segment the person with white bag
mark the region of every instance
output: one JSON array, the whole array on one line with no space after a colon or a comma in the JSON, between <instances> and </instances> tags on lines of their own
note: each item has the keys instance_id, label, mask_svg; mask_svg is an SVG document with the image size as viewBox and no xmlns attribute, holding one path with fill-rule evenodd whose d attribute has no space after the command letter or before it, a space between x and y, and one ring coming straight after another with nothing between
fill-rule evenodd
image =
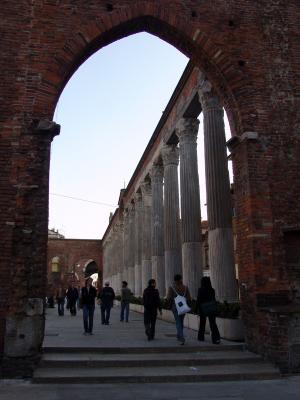
<instances>
[{"instance_id":1,"label":"person with white bag","mask_svg":"<svg viewBox=\"0 0 300 400\"><path fill-rule=\"evenodd\" d=\"M174 315L176 325L177 335L177 339L181 345L184 345L185 341L183 330L184 326L183 324L184 320L185 314L191 310L190 306L191 302L191 298L190 293L188 287L184 285L182 281L182 277L179 273L174 276L174 285L169 287L167 295L167 299L169 306L172 311Z\"/></svg>"}]
</instances>

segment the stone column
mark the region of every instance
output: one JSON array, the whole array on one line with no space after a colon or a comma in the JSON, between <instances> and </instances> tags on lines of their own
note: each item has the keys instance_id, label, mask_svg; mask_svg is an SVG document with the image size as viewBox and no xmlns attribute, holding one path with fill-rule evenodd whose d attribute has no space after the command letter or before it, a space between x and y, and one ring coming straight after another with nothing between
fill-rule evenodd
<instances>
[{"instance_id":1,"label":"stone column","mask_svg":"<svg viewBox=\"0 0 300 400\"><path fill-rule=\"evenodd\" d=\"M135 292L136 296L142 296L142 196L140 191L135 194Z\"/></svg>"},{"instance_id":2,"label":"stone column","mask_svg":"<svg viewBox=\"0 0 300 400\"><path fill-rule=\"evenodd\" d=\"M150 172L152 189L152 210L151 233L152 261L152 277L156 280L158 289L161 296L165 296L166 292L165 285L164 251L164 235L163 212L163 165L154 164Z\"/></svg>"},{"instance_id":3,"label":"stone column","mask_svg":"<svg viewBox=\"0 0 300 400\"><path fill-rule=\"evenodd\" d=\"M129 247L129 217L128 208L124 209L123 218L124 223L123 232L123 265L122 280L128 281L128 267Z\"/></svg>"},{"instance_id":4,"label":"stone column","mask_svg":"<svg viewBox=\"0 0 300 400\"><path fill-rule=\"evenodd\" d=\"M199 124L199 120L195 118L182 118L178 123L176 129L176 133L179 139L180 167L180 183L181 205L181 222L182 244L182 260L183 280L188 286L193 297L196 297L198 288L199 288L202 275L202 255L201 232L201 222L200 197L197 152L197 137Z\"/></svg>"},{"instance_id":5,"label":"stone column","mask_svg":"<svg viewBox=\"0 0 300 400\"><path fill-rule=\"evenodd\" d=\"M207 200L208 223L209 263L212 282L215 289L218 300L231 302L237 300L237 289L235 273L232 224L232 209L228 168L226 149L226 144L224 124L224 112L219 100L213 91L209 82L204 80L199 91L199 98L201 103L204 116L204 141Z\"/></svg>"},{"instance_id":6,"label":"stone column","mask_svg":"<svg viewBox=\"0 0 300 400\"><path fill-rule=\"evenodd\" d=\"M162 154L164 170L164 225L165 267L165 279L166 291L173 282L174 274L178 273L182 273L180 228L179 221L179 197L178 174L179 152L178 148L173 145L164 145L162 149Z\"/></svg>"},{"instance_id":7,"label":"stone column","mask_svg":"<svg viewBox=\"0 0 300 400\"><path fill-rule=\"evenodd\" d=\"M128 238L129 242L128 247L129 251L128 258L128 285L132 292L135 293L135 210L134 203L131 203L129 210L129 227Z\"/></svg>"},{"instance_id":8,"label":"stone column","mask_svg":"<svg viewBox=\"0 0 300 400\"><path fill-rule=\"evenodd\" d=\"M151 196L151 186L150 182L146 181L141 184L142 198L142 208L143 212L142 217L142 291L148 286L148 282L152 277L151 249L151 205L152 201Z\"/></svg>"}]
</instances>

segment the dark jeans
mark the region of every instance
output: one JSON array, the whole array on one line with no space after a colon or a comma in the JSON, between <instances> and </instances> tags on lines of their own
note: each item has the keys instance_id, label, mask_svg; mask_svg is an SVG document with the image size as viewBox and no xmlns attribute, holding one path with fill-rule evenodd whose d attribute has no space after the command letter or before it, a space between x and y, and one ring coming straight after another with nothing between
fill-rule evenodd
<instances>
[{"instance_id":1,"label":"dark jeans","mask_svg":"<svg viewBox=\"0 0 300 400\"><path fill-rule=\"evenodd\" d=\"M100 306L101 312L101 320L102 324L109 324L110 314L112 306L107 304L101 304L101 308Z\"/></svg>"},{"instance_id":2,"label":"dark jeans","mask_svg":"<svg viewBox=\"0 0 300 400\"><path fill-rule=\"evenodd\" d=\"M155 310L146 310L145 308L144 313L144 318L145 332L147 336L149 339L153 339L155 335L155 327L157 316L157 311Z\"/></svg>"},{"instance_id":3,"label":"dark jeans","mask_svg":"<svg viewBox=\"0 0 300 400\"><path fill-rule=\"evenodd\" d=\"M220 334L218 328L216 324L216 316L208 316L210 326L211 334L211 338L213 343L214 343L220 340ZM200 322L198 334L198 340L204 340L205 328L206 323L206 319L207 317L201 314L200 315Z\"/></svg>"},{"instance_id":4,"label":"dark jeans","mask_svg":"<svg viewBox=\"0 0 300 400\"><path fill-rule=\"evenodd\" d=\"M76 315L76 300L72 300L68 302L71 315L74 316Z\"/></svg>"},{"instance_id":5,"label":"dark jeans","mask_svg":"<svg viewBox=\"0 0 300 400\"><path fill-rule=\"evenodd\" d=\"M126 322L128 322L129 314L129 302L121 302L121 310L120 321L124 321L124 312L125 314L125 318Z\"/></svg>"},{"instance_id":6,"label":"dark jeans","mask_svg":"<svg viewBox=\"0 0 300 400\"><path fill-rule=\"evenodd\" d=\"M176 327L177 333L177 339L183 341L184 341L184 336L183 332L184 324L183 325L185 314L181 315L179 315L175 306L173 306L172 309L175 320Z\"/></svg>"},{"instance_id":7,"label":"dark jeans","mask_svg":"<svg viewBox=\"0 0 300 400\"><path fill-rule=\"evenodd\" d=\"M58 310L58 315L63 316L64 314L64 301L59 300L58 302L57 300Z\"/></svg>"},{"instance_id":8,"label":"dark jeans","mask_svg":"<svg viewBox=\"0 0 300 400\"><path fill-rule=\"evenodd\" d=\"M95 306L93 305L83 305L83 317L84 329L86 333L92 333L93 329L93 322Z\"/></svg>"}]
</instances>

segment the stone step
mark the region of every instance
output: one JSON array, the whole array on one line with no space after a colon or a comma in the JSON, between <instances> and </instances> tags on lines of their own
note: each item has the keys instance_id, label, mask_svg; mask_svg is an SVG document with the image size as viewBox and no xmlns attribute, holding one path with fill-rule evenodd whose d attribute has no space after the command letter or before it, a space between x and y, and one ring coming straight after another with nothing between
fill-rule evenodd
<instances>
[{"instance_id":1,"label":"stone step","mask_svg":"<svg viewBox=\"0 0 300 400\"><path fill-rule=\"evenodd\" d=\"M159 346L161 345L153 346L143 346L139 347L135 346L121 347L94 347L90 346L74 347L58 347L52 346L44 347L43 350L44 353L83 353L90 352L88 353L111 354L117 354L158 353L191 353L213 351L224 351L241 350L245 350L245 344L243 343L221 345L204 344L197 346L187 344L184 346L176 345L178 346Z\"/></svg>"},{"instance_id":2,"label":"stone step","mask_svg":"<svg viewBox=\"0 0 300 400\"><path fill-rule=\"evenodd\" d=\"M205 352L199 351L195 353L162 353L164 354L152 353L124 354L102 354L89 352L75 353L47 353L43 355L40 365L40 367L57 368L57 367L64 368L101 367L116 367L159 366L202 365L214 365L212 364L224 365L234 363L238 363L242 364L249 363L261 362L261 357L247 351L217 351Z\"/></svg>"},{"instance_id":3,"label":"stone step","mask_svg":"<svg viewBox=\"0 0 300 400\"><path fill-rule=\"evenodd\" d=\"M74 384L79 383L117 383L182 382L197 382L220 381L252 380L273 379L280 377L278 370L269 364L261 362L260 364L254 363L243 364L235 363L224 366L224 365L189 366L157 367L142 367L120 368L91 368L87 367L83 368L40 368L35 371L33 379L33 383L70 383Z\"/></svg>"}]
</instances>

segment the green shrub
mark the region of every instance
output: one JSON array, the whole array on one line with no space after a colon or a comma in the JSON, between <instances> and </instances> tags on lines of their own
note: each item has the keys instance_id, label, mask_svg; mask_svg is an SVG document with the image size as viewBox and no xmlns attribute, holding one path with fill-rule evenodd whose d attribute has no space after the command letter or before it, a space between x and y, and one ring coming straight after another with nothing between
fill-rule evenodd
<instances>
[{"instance_id":1,"label":"green shrub","mask_svg":"<svg viewBox=\"0 0 300 400\"><path fill-rule=\"evenodd\" d=\"M225 301L223 302L218 302L218 317L223 318L227 318L236 319L239 317L240 307L240 303L229 303ZM131 301L129 301L133 304L143 305L143 301L142 297L138 297L132 296ZM161 303L162 309L164 309L169 310L170 308L169 304L166 299L167 298L163 298L161 299ZM196 314L196 300L192 300L191 308L191 312L192 314ZM121 296L117 295L115 299L119 301L121 300Z\"/></svg>"}]
</instances>

